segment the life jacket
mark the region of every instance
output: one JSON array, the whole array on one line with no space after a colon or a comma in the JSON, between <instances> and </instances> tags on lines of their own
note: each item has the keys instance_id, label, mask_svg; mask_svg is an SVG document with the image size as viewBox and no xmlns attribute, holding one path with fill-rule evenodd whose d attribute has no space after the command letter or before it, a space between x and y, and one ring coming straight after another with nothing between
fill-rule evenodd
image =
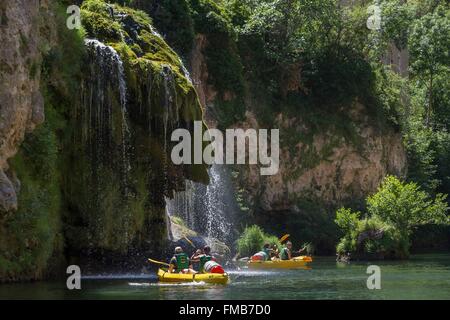
<instances>
[{"instance_id":1,"label":"life jacket","mask_svg":"<svg viewBox=\"0 0 450 320\"><path fill-rule=\"evenodd\" d=\"M184 253L177 253L179 254L175 254L174 256L176 260L176 268L178 271L182 271L184 269L188 269L189 267L189 257Z\"/></svg>"},{"instance_id":2,"label":"life jacket","mask_svg":"<svg viewBox=\"0 0 450 320\"><path fill-rule=\"evenodd\" d=\"M212 260L214 258L210 255L207 255L205 254L200 256L199 267L199 271L202 272L204 271L204 267L207 262Z\"/></svg>"},{"instance_id":3,"label":"life jacket","mask_svg":"<svg viewBox=\"0 0 450 320\"><path fill-rule=\"evenodd\" d=\"M222 266L215 261L209 260L211 261L207 261L204 266L204 272L207 273L216 273L221 274L225 273L225 272Z\"/></svg>"},{"instance_id":4,"label":"life jacket","mask_svg":"<svg viewBox=\"0 0 450 320\"><path fill-rule=\"evenodd\" d=\"M289 253L288 255L289 249L287 247L283 247L280 253L280 259L283 260L289 260Z\"/></svg>"},{"instance_id":5,"label":"life jacket","mask_svg":"<svg viewBox=\"0 0 450 320\"><path fill-rule=\"evenodd\" d=\"M264 251L260 251L252 256L251 259L253 261L265 261L269 260L269 255L265 252Z\"/></svg>"},{"instance_id":6,"label":"life jacket","mask_svg":"<svg viewBox=\"0 0 450 320\"><path fill-rule=\"evenodd\" d=\"M204 272L207 273L217 273L224 274L225 272L225 270L223 270L223 267L215 261L213 260L209 260L211 261L206 262L204 268Z\"/></svg>"}]
</instances>

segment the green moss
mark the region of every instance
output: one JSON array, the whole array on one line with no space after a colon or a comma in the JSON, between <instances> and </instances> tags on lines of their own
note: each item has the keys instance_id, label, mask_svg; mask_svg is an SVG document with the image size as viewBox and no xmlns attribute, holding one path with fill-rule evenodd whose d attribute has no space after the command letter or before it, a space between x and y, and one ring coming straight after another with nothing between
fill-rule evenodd
<instances>
[{"instance_id":1,"label":"green moss","mask_svg":"<svg viewBox=\"0 0 450 320\"><path fill-rule=\"evenodd\" d=\"M127 92L127 126L129 130L129 138L125 138L123 109L120 103L117 79L110 79L103 69L95 63L95 53L89 51L85 68L90 71L82 78L81 95L83 103L97 109L93 121L86 105L80 105L70 112L71 125L74 129L68 142L64 171L73 170L77 172L76 176L68 174L64 186L67 204L71 212L65 218L65 233L70 251L79 252L86 249L101 249L125 255L131 248L139 249L150 241L154 250L162 249L166 236L164 199L182 175L194 180L207 181L206 166L189 166L185 168L176 168L168 161L171 143L169 133L178 126L189 126L190 121L202 119L202 111L194 88L185 76L179 57L152 28L150 18L142 12L97 0L87 0L82 5L82 21L86 22L86 37L97 39L114 48L120 56L124 67ZM109 25L122 36L118 38L102 28ZM104 105L91 97L101 90ZM97 82L92 80L98 74L103 81L98 88ZM100 16L103 21L96 27L94 16ZM94 125L101 122L102 126Z\"/></svg>"},{"instance_id":2,"label":"green moss","mask_svg":"<svg viewBox=\"0 0 450 320\"><path fill-rule=\"evenodd\" d=\"M237 241L238 252L241 257L250 256L262 250L264 244L268 242L271 246L275 245L280 248L281 244L276 236L265 233L263 229L257 225L253 225L244 229L241 236Z\"/></svg>"},{"instance_id":3,"label":"green moss","mask_svg":"<svg viewBox=\"0 0 450 320\"><path fill-rule=\"evenodd\" d=\"M11 169L15 171L21 182L21 187L18 199L19 205L18 211L9 217L3 222L0 237L0 279L40 279L48 269L50 258L62 255L63 243L60 212L61 196L59 185L58 156L58 144L55 132L59 129L58 125L60 120L53 107L46 105L46 123L27 136L19 152L10 162Z\"/></svg>"},{"instance_id":4,"label":"green moss","mask_svg":"<svg viewBox=\"0 0 450 320\"><path fill-rule=\"evenodd\" d=\"M188 56L193 45L195 35L194 32L194 23L191 14L190 8L188 4L189 0L149 0L147 1L136 1L132 2L132 5L149 13L152 17L154 24L163 35L168 44L184 57Z\"/></svg>"},{"instance_id":5,"label":"green moss","mask_svg":"<svg viewBox=\"0 0 450 320\"><path fill-rule=\"evenodd\" d=\"M6 26L8 23L8 18L6 14L6 3L3 3L3 1L0 5L0 25L2 26Z\"/></svg>"},{"instance_id":6,"label":"green moss","mask_svg":"<svg viewBox=\"0 0 450 320\"><path fill-rule=\"evenodd\" d=\"M29 50L28 45L28 40L22 32L23 31L19 30L20 42L19 50L22 56L28 55L27 54Z\"/></svg>"},{"instance_id":7,"label":"green moss","mask_svg":"<svg viewBox=\"0 0 450 320\"><path fill-rule=\"evenodd\" d=\"M66 15L64 7L52 2L50 9L52 13L51 17L43 13L39 26L44 37L50 35L49 31L54 25L57 29L57 45L49 49L47 44L51 41L43 37L40 44L41 53L45 56L42 61L33 61L30 65L30 78L41 72L41 87L44 97L45 123L27 135L16 156L9 160L11 170L15 172L21 183L18 198L19 207L17 212L13 213L0 222L0 280L17 280L40 279L55 271L63 260L64 235L63 237L62 217L65 209L63 199L61 184L64 174L61 168L61 153L63 141L71 131L66 122L65 115L77 92L81 62L84 46L80 33L68 30L65 26ZM26 38L21 36L22 47L26 46Z\"/></svg>"}]
</instances>

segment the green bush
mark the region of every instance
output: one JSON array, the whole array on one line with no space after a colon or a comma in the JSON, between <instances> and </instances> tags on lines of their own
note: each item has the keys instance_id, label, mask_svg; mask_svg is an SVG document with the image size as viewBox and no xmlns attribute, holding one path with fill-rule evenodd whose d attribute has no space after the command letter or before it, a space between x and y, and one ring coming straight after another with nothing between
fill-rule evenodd
<instances>
[{"instance_id":1,"label":"green bush","mask_svg":"<svg viewBox=\"0 0 450 320\"><path fill-rule=\"evenodd\" d=\"M243 257L246 256L250 256L261 250L264 244L267 243L271 244L271 246L276 245L280 247L281 245L277 237L272 235L266 234L261 227L255 225L249 226L251 227L246 227L242 234L237 241L237 247L239 255Z\"/></svg>"},{"instance_id":2,"label":"green bush","mask_svg":"<svg viewBox=\"0 0 450 320\"><path fill-rule=\"evenodd\" d=\"M335 222L340 227L344 234L337 245L336 250L339 255L351 253L353 257L360 258L372 257L379 258L404 258L408 257L411 243L410 238L413 230L421 225L434 224L448 225L450 221L446 213L447 209L444 195L438 195L433 200L414 183L405 183L392 176L387 176L376 193L366 199L368 215L365 219L360 219L361 213L345 208L337 210Z\"/></svg>"}]
</instances>

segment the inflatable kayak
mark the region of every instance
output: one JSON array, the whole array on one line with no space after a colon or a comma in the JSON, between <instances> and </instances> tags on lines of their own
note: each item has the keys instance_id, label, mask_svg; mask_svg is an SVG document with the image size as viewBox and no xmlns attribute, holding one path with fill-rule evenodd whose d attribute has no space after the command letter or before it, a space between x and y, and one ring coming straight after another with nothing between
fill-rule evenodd
<instances>
[{"instance_id":1,"label":"inflatable kayak","mask_svg":"<svg viewBox=\"0 0 450 320\"><path fill-rule=\"evenodd\" d=\"M286 269L305 268L306 264L312 262L312 258L309 256L300 256L294 258L290 260L282 260L260 261L248 261L248 267L252 269L259 269L263 268L272 269Z\"/></svg>"},{"instance_id":2,"label":"inflatable kayak","mask_svg":"<svg viewBox=\"0 0 450 320\"><path fill-rule=\"evenodd\" d=\"M157 274L160 282L173 283L194 282L203 282L213 284L227 284L229 279L227 272L222 274L216 273L204 273L190 274L170 273L163 269L159 269Z\"/></svg>"}]
</instances>

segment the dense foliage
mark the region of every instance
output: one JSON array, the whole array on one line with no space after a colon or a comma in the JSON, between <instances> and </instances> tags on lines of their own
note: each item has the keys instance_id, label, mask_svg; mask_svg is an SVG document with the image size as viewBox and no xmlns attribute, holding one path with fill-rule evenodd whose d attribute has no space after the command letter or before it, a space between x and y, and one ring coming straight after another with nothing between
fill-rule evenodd
<instances>
[{"instance_id":1,"label":"dense foliage","mask_svg":"<svg viewBox=\"0 0 450 320\"><path fill-rule=\"evenodd\" d=\"M376 193L367 198L367 213L363 219L360 212L355 212L347 208L342 208L337 211L335 222L340 227L344 234L337 247L337 252L342 255L349 253L357 257L363 257L370 255L381 258L404 258L409 255L410 241L413 230L422 225L435 224L450 225L450 219L447 213L448 209L445 195L439 194L433 199L414 182L406 183L393 176L387 176Z\"/></svg>"},{"instance_id":2,"label":"dense foliage","mask_svg":"<svg viewBox=\"0 0 450 320\"><path fill-rule=\"evenodd\" d=\"M243 257L250 256L260 251L265 243L268 243L273 246L274 244L281 248L281 244L276 236L270 235L264 232L263 229L256 225L249 226L251 227L246 227L237 241L237 249L240 256Z\"/></svg>"}]
</instances>

